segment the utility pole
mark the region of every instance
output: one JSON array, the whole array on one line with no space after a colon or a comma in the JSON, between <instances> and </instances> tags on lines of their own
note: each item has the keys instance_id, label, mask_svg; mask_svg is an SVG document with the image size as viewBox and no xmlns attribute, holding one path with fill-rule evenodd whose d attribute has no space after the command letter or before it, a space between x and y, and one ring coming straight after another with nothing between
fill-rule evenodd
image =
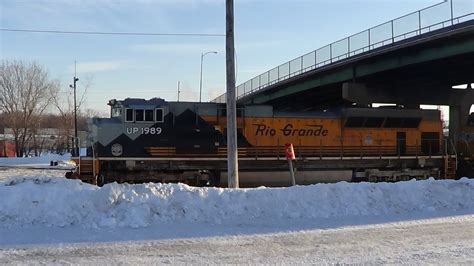
<instances>
[{"instance_id":1,"label":"utility pole","mask_svg":"<svg viewBox=\"0 0 474 266\"><path fill-rule=\"evenodd\" d=\"M239 188L238 164L237 141L236 104L235 79L234 35L234 7L233 0L226 0L226 64L227 86L227 91L226 93L227 97L226 101L227 109L227 147L228 179L228 188Z\"/></svg>"},{"instance_id":2,"label":"utility pole","mask_svg":"<svg viewBox=\"0 0 474 266\"><path fill-rule=\"evenodd\" d=\"M73 89L74 95L74 126L75 130L73 146L74 150L74 156L79 156L78 137L77 118L77 113L76 94L76 84L79 79L79 78L76 77L77 73L76 72L76 60L75 63L75 72L73 80L73 85L69 85L69 87Z\"/></svg>"}]
</instances>

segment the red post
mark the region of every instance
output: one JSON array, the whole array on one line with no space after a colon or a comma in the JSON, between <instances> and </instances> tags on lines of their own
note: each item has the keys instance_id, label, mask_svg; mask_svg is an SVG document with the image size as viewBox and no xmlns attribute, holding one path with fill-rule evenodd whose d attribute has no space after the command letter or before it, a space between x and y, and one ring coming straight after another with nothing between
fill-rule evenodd
<instances>
[{"instance_id":1,"label":"red post","mask_svg":"<svg viewBox=\"0 0 474 266\"><path fill-rule=\"evenodd\" d=\"M295 186L296 184L295 180L293 166L291 161L296 159L293 146L291 143L286 143L285 146L285 154L289 164L290 173L292 181L292 186Z\"/></svg>"},{"instance_id":2,"label":"red post","mask_svg":"<svg viewBox=\"0 0 474 266\"><path fill-rule=\"evenodd\" d=\"M294 160L296 159L294 151L293 144L289 143L286 143L285 146L285 151L286 159L289 160Z\"/></svg>"}]
</instances>

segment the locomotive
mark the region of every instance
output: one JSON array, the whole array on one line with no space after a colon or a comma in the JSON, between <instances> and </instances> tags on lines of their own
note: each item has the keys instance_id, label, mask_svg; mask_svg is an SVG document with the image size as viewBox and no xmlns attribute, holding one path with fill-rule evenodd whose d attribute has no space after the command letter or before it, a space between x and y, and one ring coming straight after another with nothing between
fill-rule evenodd
<instances>
[{"instance_id":1,"label":"locomotive","mask_svg":"<svg viewBox=\"0 0 474 266\"><path fill-rule=\"evenodd\" d=\"M332 110L304 112L275 111L271 105L246 105L237 107L237 132L240 187L289 185L290 181L284 147L286 143L293 143L296 159L294 163L296 182L301 185L322 182L355 181L396 181L414 178L422 179L427 177L454 178L457 159L453 144L444 139L440 110L343 107ZM88 122L88 141L90 145L88 156L75 158L78 166L75 172L68 173L66 177L77 178L100 185L111 182L182 182L194 185L227 186L226 105L219 103L184 102L169 102L159 98L145 99L128 98L124 100L109 100L110 118L91 118Z\"/></svg>"}]
</instances>

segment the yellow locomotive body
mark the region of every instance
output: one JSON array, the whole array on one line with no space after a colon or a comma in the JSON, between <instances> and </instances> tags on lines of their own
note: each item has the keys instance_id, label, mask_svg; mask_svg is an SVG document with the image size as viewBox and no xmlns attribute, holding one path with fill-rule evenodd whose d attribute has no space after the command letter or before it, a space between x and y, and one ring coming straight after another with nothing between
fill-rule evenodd
<instances>
[{"instance_id":1,"label":"yellow locomotive body","mask_svg":"<svg viewBox=\"0 0 474 266\"><path fill-rule=\"evenodd\" d=\"M429 111L417 110L421 113L417 117L397 118L395 113L388 117L384 117L385 110L380 110L380 114L372 114L372 121L368 121L371 117L346 117L342 115L329 115L325 117L320 114L300 114L293 116L289 113L264 117L247 116L238 118L238 131L251 147L274 147L280 149L287 143L291 143L301 151L311 149L327 155L358 155L362 154L367 155L427 155L439 153L443 138L442 123L438 111ZM225 117L214 118L216 117L203 116L203 119L214 125L221 132L226 133L226 121ZM392 110L402 115L406 110ZM358 124L352 120L366 119ZM422 117L421 112L429 113L430 115ZM399 120L397 125L392 125L395 119Z\"/></svg>"}]
</instances>

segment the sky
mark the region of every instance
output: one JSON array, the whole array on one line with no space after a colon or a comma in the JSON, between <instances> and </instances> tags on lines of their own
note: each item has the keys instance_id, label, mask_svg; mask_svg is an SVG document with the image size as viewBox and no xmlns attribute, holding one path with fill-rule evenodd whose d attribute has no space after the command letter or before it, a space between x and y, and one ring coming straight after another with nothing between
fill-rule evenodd
<instances>
[{"instance_id":1,"label":"sky","mask_svg":"<svg viewBox=\"0 0 474 266\"><path fill-rule=\"evenodd\" d=\"M62 34L0 31L0 60L20 60L38 63L48 70L50 77L60 82L63 93L67 94L76 69L78 94L82 95L87 86L83 108L92 109L104 114L108 113L107 101L113 99L158 97L171 101L178 100L177 86L180 82L180 101L199 101L201 53L212 52L203 57L202 99L207 102L225 92L225 36L145 36ZM392 19L440 2L435 0L318 0L235 0L235 36L237 85L279 65L335 41ZM21 29L75 31L213 34L225 35L225 0L0 0L0 29ZM474 9L474 0L453 0L454 16Z\"/></svg>"}]
</instances>

